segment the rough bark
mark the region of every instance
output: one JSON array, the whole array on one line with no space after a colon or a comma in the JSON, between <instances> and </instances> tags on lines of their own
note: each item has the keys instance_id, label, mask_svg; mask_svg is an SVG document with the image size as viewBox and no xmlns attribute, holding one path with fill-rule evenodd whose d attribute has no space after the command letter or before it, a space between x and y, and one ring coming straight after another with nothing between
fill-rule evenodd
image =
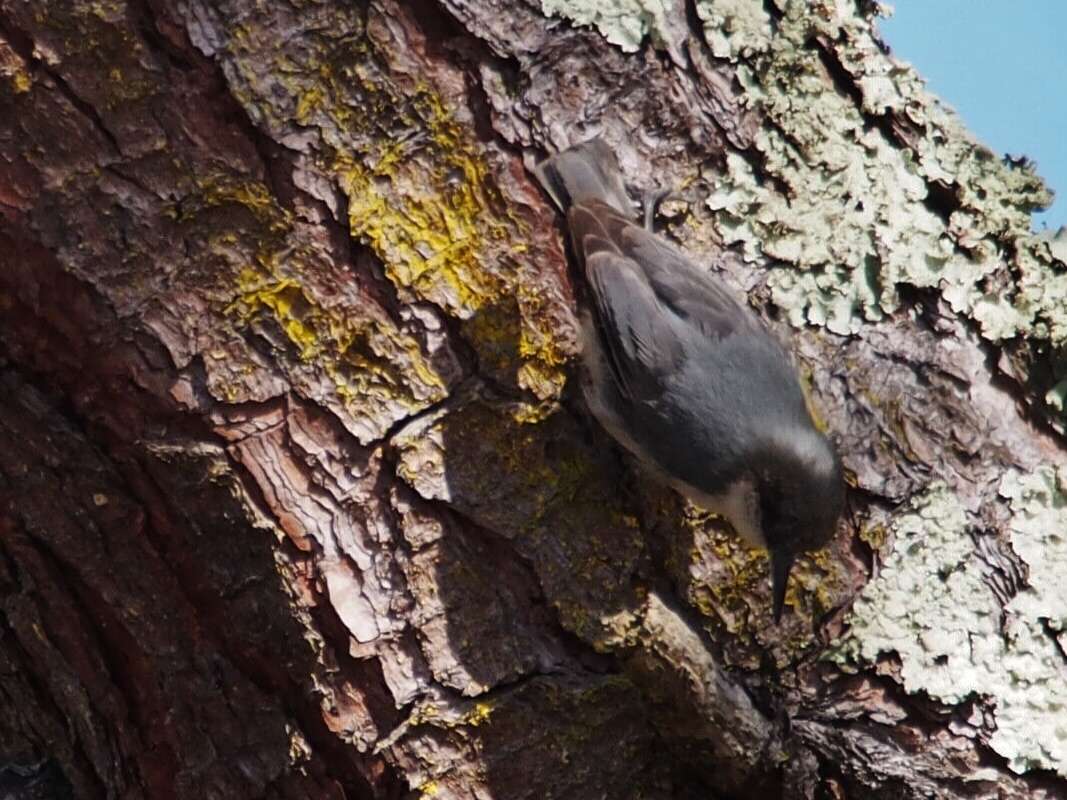
<instances>
[{"instance_id":1,"label":"rough bark","mask_svg":"<svg viewBox=\"0 0 1067 800\"><path fill-rule=\"evenodd\" d=\"M844 798L1057 797L1067 792L1064 630L1063 451L1065 254L1060 239L1029 234L1029 213L1048 197L1027 163L993 159L876 41L868 4L739 0L505 3L494 0L112 0L36 3L0 0L0 790L14 797ZM739 546L723 525L651 482L588 419L572 386L577 294L554 213L526 170L539 156L597 133L616 147L634 188L677 187L659 218L664 232L726 277L787 337L850 474L850 513L832 547L802 563L783 626L771 623L764 555Z\"/></svg>"}]
</instances>

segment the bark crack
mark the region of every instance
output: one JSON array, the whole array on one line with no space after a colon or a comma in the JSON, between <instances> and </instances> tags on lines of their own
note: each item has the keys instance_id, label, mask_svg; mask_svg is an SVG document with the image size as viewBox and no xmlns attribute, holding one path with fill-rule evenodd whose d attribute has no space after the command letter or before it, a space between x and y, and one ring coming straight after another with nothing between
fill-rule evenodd
<instances>
[{"instance_id":1,"label":"bark crack","mask_svg":"<svg viewBox=\"0 0 1067 800\"><path fill-rule=\"evenodd\" d=\"M14 51L27 63L47 76L59 92L104 140L114 155L121 159L124 155L118 139L114 133L110 130L95 106L80 96L60 73L37 55L32 36L16 27L9 18L0 13L0 33L9 43Z\"/></svg>"}]
</instances>

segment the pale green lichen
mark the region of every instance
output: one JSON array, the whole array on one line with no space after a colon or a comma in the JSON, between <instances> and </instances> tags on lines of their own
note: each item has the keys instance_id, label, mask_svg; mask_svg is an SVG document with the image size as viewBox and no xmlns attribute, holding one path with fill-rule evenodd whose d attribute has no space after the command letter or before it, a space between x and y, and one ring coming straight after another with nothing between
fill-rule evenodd
<instances>
[{"instance_id":1,"label":"pale green lichen","mask_svg":"<svg viewBox=\"0 0 1067 800\"><path fill-rule=\"evenodd\" d=\"M754 3L747 0L711 0L697 4L697 13L704 24L704 34L709 46L716 57L731 59L743 58L769 49L772 34L771 19L762 3Z\"/></svg>"},{"instance_id":2,"label":"pale green lichen","mask_svg":"<svg viewBox=\"0 0 1067 800\"><path fill-rule=\"evenodd\" d=\"M1042 231L1036 238L1046 244L1052 257L1067 266L1067 226L1061 226L1057 231Z\"/></svg>"},{"instance_id":3,"label":"pale green lichen","mask_svg":"<svg viewBox=\"0 0 1067 800\"><path fill-rule=\"evenodd\" d=\"M755 149L761 154L758 176L747 155L729 154L726 173L709 177L714 224L726 242L739 247L751 262L771 259L793 268L775 270L770 279L773 301L786 310L793 325L818 324L840 334L858 333L865 322L878 320L900 308L899 286L937 288L955 311L974 318L990 342L1025 335L1067 344L1067 271L1043 240L1030 234L1030 211L1048 204L1050 196L1027 162L1001 160L974 139L955 114L927 92L915 70L885 54L876 44L871 21L830 2L777 4L784 10L771 36L762 0L700 0L696 7L715 55L735 60L746 103L769 121L756 136ZM908 148L893 140L886 125L872 125L872 116L892 113L911 129ZM859 105L834 82L835 59L861 94ZM929 202L934 183L952 200Z\"/></svg>"},{"instance_id":4,"label":"pale green lichen","mask_svg":"<svg viewBox=\"0 0 1067 800\"><path fill-rule=\"evenodd\" d=\"M1067 601L1058 586L1067 570L1067 502L1055 470L1046 466L1027 476L1012 472L1002 480L999 493L1009 501L1012 515L1009 524L1012 547L1029 568L1028 582L1004 607L990 584L988 563L977 553L970 518L953 494L943 484L930 488L893 522L894 543L877 578L869 583L852 609L850 632L837 644L830 657L842 663L873 663L881 653L895 652L901 660L901 678L908 693L922 692L945 703L956 704L969 697L987 697L994 707L996 729L988 743L1016 772L1046 768L1067 776L1067 671L1061 651L1046 626L1059 635L1067 621Z\"/></svg>"},{"instance_id":5,"label":"pale green lichen","mask_svg":"<svg viewBox=\"0 0 1067 800\"><path fill-rule=\"evenodd\" d=\"M684 27L686 22L674 18L679 12L677 5L663 0L541 0L542 11L547 15L566 18L579 25L595 27L606 40L627 52L637 51L646 36L650 36L654 44L674 51L681 37L675 31ZM741 0L720 0L714 3L705 3L698 6L698 12L705 24L705 35L714 54L721 58L731 58L765 49L771 34L770 17L761 5Z\"/></svg>"},{"instance_id":6,"label":"pale green lichen","mask_svg":"<svg viewBox=\"0 0 1067 800\"><path fill-rule=\"evenodd\" d=\"M1065 410L1065 401L1067 401L1067 380L1061 380L1047 392L1044 399L1048 406L1061 413Z\"/></svg>"},{"instance_id":7,"label":"pale green lichen","mask_svg":"<svg viewBox=\"0 0 1067 800\"><path fill-rule=\"evenodd\" d=\"M1067 483L1067 470L1043 467L1030 474L1010 473L1002 480L999 490L1001 496L1009 500L1012 512L1010 524L1012 549L1028 565L1027 590L1019 593L1010 604L1012 611L1028 617L1047 619L1055 630L1061 634L1067 627L1067 593L1063 592L1062 583L1067 573L1067 494L1064 490ZM1067 741L1067 727L1062 734Z\"/></svg>"},{"instance_id":8,"label":"pale green lichen","mask_svg":"<svg viewBox=\"0 0 1067 800\"><path fill-rule=\"evenodd\" d=\"M577 24L595 27L605 39L628 53L638 49L645 36L650 34L657 43L671 41L667 19L668 10L663 0L541 0L542 11L547 15L567 18Z\"/></svg>"}]
</instances>

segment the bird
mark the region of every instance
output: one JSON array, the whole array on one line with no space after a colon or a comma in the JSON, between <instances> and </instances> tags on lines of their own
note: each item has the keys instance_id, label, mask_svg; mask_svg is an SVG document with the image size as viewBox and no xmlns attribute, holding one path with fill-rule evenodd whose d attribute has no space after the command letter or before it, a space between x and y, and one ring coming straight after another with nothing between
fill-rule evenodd
<instances>
[{"instance_id":1,"label":"bird","mask_svg":"<svg viewBox=\"0 0 1067 800\"><path fill-rule=\"evenodd\" d=\"M844 503L843 463L831 442L814 424L791 357L750 306L668 240L651 230L652 208L645 208L645 225L639 224L614 150L598 137L541 160L534 168L535 176L565 216L571 249L586 280L588 301L580 312L581 386L587 407L603 428L657 478L697 505L727 519L741 539L770 553L773 620L780 624L790 572L798 553L823 548L833 537Z\"/></svg>"}]
</instances>

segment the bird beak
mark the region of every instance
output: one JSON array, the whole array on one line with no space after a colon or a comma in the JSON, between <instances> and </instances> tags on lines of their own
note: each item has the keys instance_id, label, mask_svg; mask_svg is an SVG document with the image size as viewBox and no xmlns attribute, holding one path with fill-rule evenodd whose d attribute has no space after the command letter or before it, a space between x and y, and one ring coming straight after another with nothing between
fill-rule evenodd
<instances>
[{"instance_id":1,"label":"bird beak","mask_svg":"<svg viewBox=\"0 0 1067 800\"><path fill-rule=\"evenodd\" d=\"M780 622L784 606L788 578L795 556L792 552L778 551L771 554L772 566L773 617L776 624Z\"/></svg>"}]
</instances>

